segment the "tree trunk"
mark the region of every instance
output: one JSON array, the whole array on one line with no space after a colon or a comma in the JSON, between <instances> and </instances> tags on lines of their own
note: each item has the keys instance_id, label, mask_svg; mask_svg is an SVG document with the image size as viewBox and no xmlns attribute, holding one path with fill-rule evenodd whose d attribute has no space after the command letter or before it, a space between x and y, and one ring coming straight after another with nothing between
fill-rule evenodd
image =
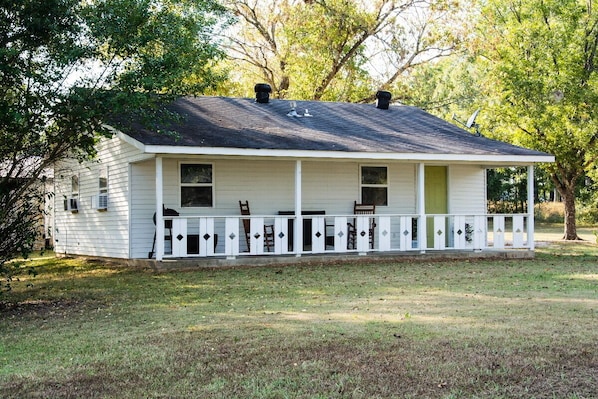
<instances>
[{"instance_id":1,"label":"tree trunk","mask_svg":"<svg viewBox=\"0 0 598 399\"><path fill-rule=\"evenodd\" d=\"M575 195L574 190L569 190L561 193L565 207L564 208L565 215L564 216L564 233L563 240L581 240L577 234L576 223L576 218Z\"/></svg>"},{"instance_id":2,"label":"tree trunk","mask_svg":"<svg viewBox=\"0 0 598 399\"><path fill-rule=\"evenodd\" d=\"M279 99L285 99L289 88L290 86L290 81L289 76L285 75L283 75L278 86L276 93L276 98Z\"/></svg>"}]
</instances>

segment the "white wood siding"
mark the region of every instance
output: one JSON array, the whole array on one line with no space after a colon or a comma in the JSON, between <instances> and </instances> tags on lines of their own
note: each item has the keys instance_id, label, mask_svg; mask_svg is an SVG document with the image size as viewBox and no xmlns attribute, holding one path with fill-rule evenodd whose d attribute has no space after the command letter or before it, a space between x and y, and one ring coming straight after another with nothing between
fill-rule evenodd
<instances>
[{"instance_id":1,"label":"white wood siding","mask_svg":"<svg viewBox=\"0 0 598 399\"><path fill-rule=\"evenodd\" d=\"M216 188L215 193L216 211L220 213L224 212L235 215L239 213L239 200L248 200L251 208L251 212L255 214L269 215L276 214L280 210L294 209L295 190L294 185L295 161L255 161L225 160L215 163Z\"/></svg>"},{"instance_id":2,"label":"white wood siding","mask_svg":"<svg viewBox=\"0 0 598 399\"><path fill-rule=\"evenodd\" d=\"M218 216L239 214L238 201L248 200L253 214L274 215L281 210L294 210L294 183L295 161L216 159L183 159L165 158L163 162L164 174L164 206L175 209L182 215L209 215ZM359 199L359 170L361 163L355 162L343 162L302 161L303 210L325 210L327 214L349 214L353 212L353 202ZM212 163L214 176L214 208L181 208L180 200L179 164L194 163ZM389 168L389 206L380 208L380 213L414 213L416 208L415 164L381 164ZM133 189L132 193L134 214L132 225L135 231L137 215L147 218L148 214L140 214L140 207L146 209L146 213L151 210L150 219L155 208L155 196L153 192L155 185L155 165L153 160L148 162L140 163L133 166Z\"/></svg>"},{"instance_id":3,"label":"white wood siding","mask_svg":"<svg viewBox=\"0 0 598 399\"><path fill-rule=\"evenodd\" d=\"M453 165L449 167L449 213L458 214L486 214L486 204L485 200L486 196L485 176L486 170L479 166L457 165Z\"/></svg>"},{"instance_id":4,"label":"white wood siding","mask_svg":"<svg viewBox=\"0 0 598 399\"><path fill-rule=\"evenodd\" d=\"M417 195L416 178L417 164L412 164L395 163L389 165L389 205L385 210L383 207L379 213L377 207L377 213L402 214L415 214L417 211Z\"/></svg>"},{"instance_id":5,"label":"white wood siding","mask_svg":"<svg viewBox=\"0 0 598 399\"><path fill-rule=\"evenodd\" d=\"M307 210L325 210L327 214L352 214L354 201L359 201L360 193L359 170L362 165L388 166L388 206L378 206L375 212L385 214L414 213L416 208L415 171L415 164L393 163L372 163L344 162L307 162L303 161L303 208Z\"/></svg>"},{"instance_id":6,"label":"white wood siding","mask_svg":"<svg viewBox=\"0 0 598 399\"><path fill-rule=\"evenodd\" d=\"M164 159L164 202L166 207L175 209L183 215L239 215L239 201L249 201L252 214L272 215L281 210L292 210L294 205L294 175L295 165L294 161L230 160ZM182 208L180 204L180 186L179 163L195 163L211 163L213 166L214 208Z\"/></svg>"},{"instance_id":7,"label":"white wood siding","mask_svg":"<svg viewBox=\"0 0 598 399\"><path fill-rule=\"evenodd\" d=\"M304 161L302 164L302 186L303 190L302 197L302 208L305 210L325 210L327 214L349 214L353 212L353 201L358 200L359 192L359 164L347 162L314 162Z\"/></svg>"},{"instance_id":8,"label":"white wood siding","mask_svg":"<svg viewBox=\"0 0 598 399\"><path fill-rule=\"evenodd\" d=\"M115 137L101 140L98 146L98 156L96 160L82 164L72 161L63 163L56 168L55 177L55 249L59 253L125 258L129 258L129 169L128 160L140 154L138 149ZM108 166L108 211L99 211L93 207L95 202L92 198L99 194L99 170ZM79 175L79 204L77 213L64 210L63 199L71 196L71 177L74 173Z\"/></svg>"}]
</instances>

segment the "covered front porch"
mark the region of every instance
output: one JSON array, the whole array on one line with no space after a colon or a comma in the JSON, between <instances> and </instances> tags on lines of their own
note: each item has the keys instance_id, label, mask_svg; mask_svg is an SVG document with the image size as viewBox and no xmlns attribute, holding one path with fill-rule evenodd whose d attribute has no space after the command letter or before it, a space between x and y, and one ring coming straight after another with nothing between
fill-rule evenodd
<instances>
[{"instance_id":1,"label":"covered front porch","mask_svg":"<svg viewBox=\"0 0 598 399\"><path fill-rule=\"evenodd\" d=\"M476 253L494 251L505 251L532 252L534 248L534 222L533 213L513 214L488 214L483 212L435 213L426 213L426 164L422 162L415 164L415 191L416 205L414 213L396 213L383 208L372 215L358 215L347 213L326 212L325 206L319 207L312 202L304 207L303 192L303 160L294 160L294 207L273 204L271 212L247 215L229 212L225 214L194 214L188 211L178 216L165 216L163 212L164 196L164 173L162 156L155 156L156 205L156 239L149 257L157 260L211 258L235 259L243 257L260 256L299 257L306 255L365 255L398 253L415 255L427 253L450 252ZM528 209L533 209L533 165L528 165L528 204L532 204ZM239 200L243 199L243 192L238 192ZM267 233L269 228L272 232L271 237Z\"/></svg>"}]
</instances>

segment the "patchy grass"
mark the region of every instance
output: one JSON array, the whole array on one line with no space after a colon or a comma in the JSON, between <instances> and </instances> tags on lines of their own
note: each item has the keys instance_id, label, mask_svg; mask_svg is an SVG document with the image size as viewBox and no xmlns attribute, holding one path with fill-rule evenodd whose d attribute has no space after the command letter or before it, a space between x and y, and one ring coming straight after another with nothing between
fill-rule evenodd
<instances>
[{"instance_id":1,"label":"patchy grass","mask_svg":"<svg viewBox=\"0 0 598 399\"><path fill-rule=\"evenodd\" d=\"M535 241L557 241L562 240L564 233L564 227L562 223L536 223L536 228L534 236ZM593 233L598 232L598 227L592 226L583 226L577 225L577 231L578 235L582 240L591 242L592 243L596 243L597 236Z\"/></svg>"},{"instance_id":2,"label":"patchy grass","mask_svg":"<svg viewBox=\"0 0 598 399\"><path fill-rule=\"evenodd\" d=\"M598 268L596 244L561 242L538 248L537 259L502 261L383 262L202 270L159 274L146 270L127 270L116 265L75 259L35 259L27 264L35 268L39 276L22 282L0 305L0 390L3 398L41 397L48 398L522 398L592 398L598 396Z\"/></svg>"}]
</instances>

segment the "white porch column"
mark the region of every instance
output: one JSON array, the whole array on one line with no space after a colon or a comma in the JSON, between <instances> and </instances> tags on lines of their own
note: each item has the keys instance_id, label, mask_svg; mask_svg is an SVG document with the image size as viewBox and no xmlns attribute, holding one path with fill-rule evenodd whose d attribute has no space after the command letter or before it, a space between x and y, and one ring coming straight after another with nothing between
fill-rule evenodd
<instances>
[{"instance_id":1,"label":"white porch column","mask_svg":"<svg viewBox=\"0 0 598 399\"><path fill-rule=\"evenodd\" d=\"M535 250L534 234L535 224L534 215L534 165L529 165L528 168L527 194L528 210L528 232L527 236L528 240L528 250Z\"/></svg>"},{"instance_id":2,"label":"white porch column","mask_svg":"<svg viewBox=\"0 0 598 399\"><path fill-rule=\"evenodd\" d=\"M417 184L417 210L419 215L418 228L418 243L421 254L425 252L427 245L426 221L425 204L425 163L418 163Z\"/></svg>"},{"instance_id":3,"label":"white porch column","mask_svg":"<svg viewBox=\"0 0 598 399\"><path fill-rule=\"evenodd\" d=\"M300 257L303 250L303 229L302 206L302 161L297 159L295 169L295 215L294 242L293 247L297 257Z\"/></svg>"},{"instance_id":4,"label":"white porch column","mask_svg":"<svg viewBox=\"0 0 598 399\"><path fill-rule=\"evenodd\" d=\"M156 179L155 183L156 205L156 250L155 254L156 260L161 261L164 255L164 232L163 203L163 164L161 156L156 156Z\"/></svg>"}]
</instances>

